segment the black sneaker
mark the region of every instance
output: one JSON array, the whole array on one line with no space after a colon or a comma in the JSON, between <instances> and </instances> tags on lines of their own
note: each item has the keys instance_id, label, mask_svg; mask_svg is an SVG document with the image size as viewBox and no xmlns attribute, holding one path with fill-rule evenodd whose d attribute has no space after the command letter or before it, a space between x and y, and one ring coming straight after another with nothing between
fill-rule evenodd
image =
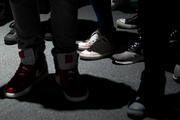
<instances>
[{"instance_id":1,"label":"black sneaker","mask_svg":"<svg viewBox=\"0 0 180 120\"><path fill-rule=\"evenodd\" d=\"M130 18L119 18L116 22L116 24L118 28L129 29L136 29L137 28L138 20L138 16L136 15Z\"/></svg>"},{"instance_id":2,"label":"black sneaker","mask_svg":"<svg viewBox=\"0 0 180 120\"><path fill-rule=\"evenodd\" d=\"M179 33L179 31L175 29L175 30L172 31L169 37L169 48L173 51L179 51L180 42L178 37Z\"/></svg>"},{"instance_id":3,"label":"black sneaker","mask_svg":"<svg viewBox=\"0 0 180 120\"><path fill-rule=\"evenodd\" d=\"M4 39L4 43L7 45L12 45L17 44L17 36L15 28L15 22L13 22L9 25L10 31L10 32L5 35Z\"/></svg>"},{"instance_id":4,"label":"black sneaker","mask_svg":"<svg viewBox=\"0 0 180 120\"><path fill-rule=\"evenodd\" d=\"M143 61L144 59L143 54L142 45L141 41L135 41L137 42L133 42L133 44L131 44L127 50L121 53L119 53L112 55L112 57L113 63L118 64L126 65L128 64L132 64Z\"/></svg>"}]
</instances>

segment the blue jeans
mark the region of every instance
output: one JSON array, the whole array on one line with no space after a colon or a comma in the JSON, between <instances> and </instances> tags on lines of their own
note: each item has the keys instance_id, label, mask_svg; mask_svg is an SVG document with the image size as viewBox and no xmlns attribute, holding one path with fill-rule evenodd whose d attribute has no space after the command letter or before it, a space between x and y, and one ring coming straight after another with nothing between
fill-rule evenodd
<instances>
[{"instance_id":1,"label":"blue jeans","mask_svg":"<svg viewBox=\"0 0 180 120\"><path fill-rule=\"evenodd\" d=\"M112 37L112 33L116 30L115 29L113 21L111 7L111 0L90 0L90 2L92 5L94 9L95 13L97 17L99 28L100 33L105 36L109 38L110 37Z\"/></svg>"},{"instance_id":2,"label":"blue jeans","mask_svg":"<svg viewBox=\"0 0 180 120\"><path fill-rule=\"evenodd\" d=\"M76 0L51 0L51 12L52 30L54 38L53 42L54 46L56 52L68 52L75 51L76 49L76 43L75 45L77 30L77 5L78 1ZM44 40L42 39L37 39L39 35L40 31L40 18L38 6L38 0L10 0L10 3L13 13L16 24L16 28L18 37L19 37L18 44L19 49L23 49L30 48L44 44Z\"/></svg>"}]
</instances>

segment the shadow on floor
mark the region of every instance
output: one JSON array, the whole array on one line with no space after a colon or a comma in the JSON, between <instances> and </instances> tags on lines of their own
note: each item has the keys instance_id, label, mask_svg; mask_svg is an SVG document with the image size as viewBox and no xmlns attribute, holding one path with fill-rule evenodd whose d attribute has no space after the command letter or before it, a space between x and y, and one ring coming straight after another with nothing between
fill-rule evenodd
<instances>
[{"instance_id":1,"label":"shadow on floor","mask_svg":"<svg viewBox=\"0 0 180 120\"><path fill-rule=\"evenodd\" d=\"M22 97L18 98L17 99L17 100L41 104L46 108L54 109L59 110L66 110L87 109L113 109L120 108L127 104L135 95L135 91L129 86L126 85L122 83L117 83L107 79L103 78L99 78L94 76L86 75L81 75L81 78L88 87L89 89L89 96L88 100L85 101L80 103L73 103L66 100L63 95L62 92L61 88L56 84L55 80L55 76L54 74L50 74L44 81L33 87L33 88L30 93ZM3 90L5 86L0 87L1 94L0 92L1 99L5 99L5 98L3 94Z\"/></svg>"}]
</instances>

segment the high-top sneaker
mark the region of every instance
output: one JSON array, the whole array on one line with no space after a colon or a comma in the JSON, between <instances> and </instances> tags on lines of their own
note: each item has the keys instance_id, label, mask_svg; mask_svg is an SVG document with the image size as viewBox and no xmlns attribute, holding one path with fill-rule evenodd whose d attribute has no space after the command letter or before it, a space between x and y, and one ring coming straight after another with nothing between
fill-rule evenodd
<instances>
[{"instance_id":1,"label":"high-top sneaker","mask_svg":"<svg viewBox=\"0 0 180 120\"><path fill-rule=\"evenodd\" d=\"M34 50L30 48L28 49L22 50L19 52L19 56L21 60L21 62L18 69L15 74L12 78L7 84L4 93L5 91L5 96L9 97L10 98L14 98L22 96L28 93L34 84L38 82L37 81L41 80L47 76L48 74L47 63L45 57L46 56L42 53L38 53Z\"/></svg>"},{"instance_id":2,"label":"high-top sneaker","mask_svg":"<svg viewBox=\"0 0 180 120\"><path fill-rule=\"evenodd\" d=\"M55 65L56 71L56 80L58 84L62 87L63 91L63 93L66 99L72 102L78 102L86 100L88 96L88 90L85 84L84 85L80 79L78 69L78 56L77 52L73 52L71 53L60 53L56 54L53 53Z\"/></svg>"}]
</instances>

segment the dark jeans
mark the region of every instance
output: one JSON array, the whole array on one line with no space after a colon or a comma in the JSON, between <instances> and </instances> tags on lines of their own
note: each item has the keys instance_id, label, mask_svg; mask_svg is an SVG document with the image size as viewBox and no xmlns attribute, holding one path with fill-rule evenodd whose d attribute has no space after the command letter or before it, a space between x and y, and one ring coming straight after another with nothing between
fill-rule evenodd
<instances>
[{"instance_id":1,"label":"dark jeans","mask_svg":"<svg viewBox=\"0 0 180 120\"><path fill-rule=\"evenodd\" d=\"M51 0L51 18L53 35L54 37L53 42L56 52L70 52L75 51L77 47L75 43L76 39L77 25L77 0ZM12 9L14 17L16 24L16 29L18 37L18 45L19 49L23 49L30 48L44 44L44 40L42 39L37 39L39 35L40 29L40 20L39 11L38 0L17 0L10 0L11 9ZM37 48L41 49L40 47ZM44 48L43 46L42 49Z\"/></svg>"},{"instance_id":2,"label":"dark jeans","mask_svg":"<svg viewBox=\"0 0 180 120\"><path fill-rule=\"evenodd\" d=\"M138 9L139 15L140 24L142 35L142 41L143 43L145 68L142 74L141 83L138 91L139 95L144 96L145 96L151 99L156 98L163 95L164 93L165 85L166 81L165 76L165 68L166 68L168 53L167 55L168 45L168 40L171 29L172 24L176 24L177 29L179 29L179 17L178 19L179 11L179 4L177 4L177 0L173 1L155 0L148 0L150 1L143 0L139 0L139 11ZM177 56L177 59L179 59L179 56Z\"/></svg>"},{"instance_id":3,"label":"dark jeans","mask_svg":"<svg viewBox=\"0 0 180 120\"><path fill-rule=\"evenodd\" d=\"M9 1L7 0L1 0L0 3L0 20L3 20L5 18L12 17L12 13L9 5Z\"/></svg>"},{"instance_id":4,"label":"dark jeans","mask_svg":"<svg viewBox=\"0 0 180 120\"><path fill-rule=\"evenodd\" d=\"M115 30L112 16L111 5L111 0L90 0L90 2L92 5L94 9L95 13L97 17L99 28L100 33L105 36L108 37L112 37L112 34Z\"/></svg>"}]
</instances>

